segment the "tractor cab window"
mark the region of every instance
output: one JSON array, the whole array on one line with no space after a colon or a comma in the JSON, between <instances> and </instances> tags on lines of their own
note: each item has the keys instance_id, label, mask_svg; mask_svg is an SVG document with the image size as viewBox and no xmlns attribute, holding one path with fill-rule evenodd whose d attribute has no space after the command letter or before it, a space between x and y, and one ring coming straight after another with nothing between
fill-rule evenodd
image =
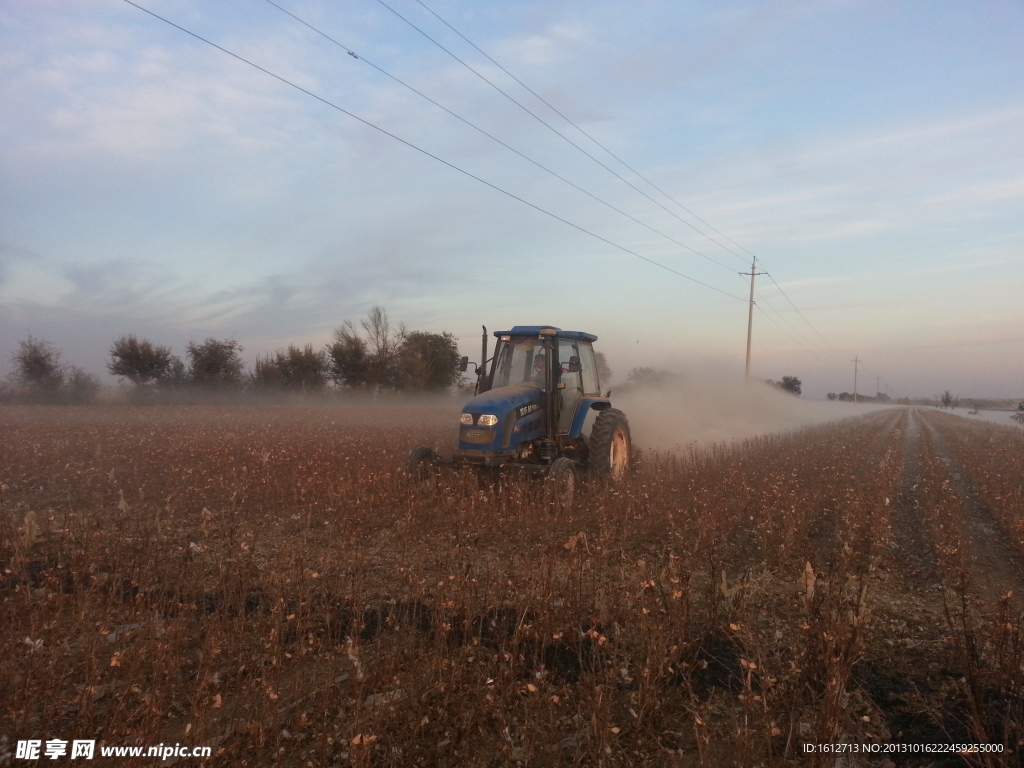
<instances>
[{"instance_id":1,"label":"tractor cab window","mask_svg":"<svg viewBox=\"0 0 1024 768\"><path fill-rule=\"evenodd\" d=\"M568 432L580 398L586 395L600 395L595 359L592 346L589 342L561 339L558 342L559 350L559 360L561 371L560 381L564 385L561 391L561 404L559 422L559 432Z\"/></svg>"},{"instance_id":2,"label":"tractor cab window","mask_svg":"<svg viewBox=\"0 0 1024 768\"><path fill-rule=\"evenodd\" d=\"M579 343L579 356L581 361L582 367L583 390L585 395L592 396L600 396L600 385L596 360L593 348L590 343Z\"/></svg>"},{"instance_id":3,"label":"tractor cab window","mask_svg":"<svg viewBox=\"0 0 1024 768\"><path fill-rule=\"evenodd\" d=\"M572 389L582 395L593 396L599 396L600 390L595 357L592 346L589 342L561 339L559 343L559 359L561 367L561 380L565 385L565 389Z\"/></svg>"},{"instance_id":4,"label":"tractor cab window","mask_svg":"<svg viewBox=\"0 0 1024 768\"><path fill-rule=\"evenodd\" d=\"M534 338L514 338L502 344L497 358L492 386L496 388L505 386L522 385L535 387L540 389L544 387L546 368L548 364L547 355L541 340Z\"/></svg>"}]
</instances>

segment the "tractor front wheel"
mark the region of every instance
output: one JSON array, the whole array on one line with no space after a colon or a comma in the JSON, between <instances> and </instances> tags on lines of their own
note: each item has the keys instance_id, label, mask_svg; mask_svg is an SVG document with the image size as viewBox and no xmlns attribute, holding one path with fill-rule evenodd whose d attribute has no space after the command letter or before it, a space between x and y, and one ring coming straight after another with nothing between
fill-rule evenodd
<instances>
[{"instance_id":1,"label":"tractor front wheel","mask_svg":"<svg viewBox=\"0 0 1024 768\"><path fill-rule=\"evenodd\" d=\"M617 482L623 478L630 466L632 457L630 432L626 416L618 409L607 409L599 413L592 429L589 441L589 466L591 474Z\"/></svg>"},{"instance_id":2,"label":"tractor front wheel","mask_svg":"<svg viewBox=\"0 0 1024 768\"><path fill-rule=\"evenodd\" d=\"M576 465L570 458L560 457L553 462L544 481L547 499L557 508L564 509L571 507L575 497L577 482Z\"/></svg>"},{"instance_id":3,"label":"tractor front wheel","mask_svg":"<svg viewBox=\"0 0 1024 768\"><path fill-rule=\"evenodd\" d=\"M412 451L409 457L407 465L407 473L411 482L417 483L425 481L431 477L434 473L434 469L436 465L437 455L435 451L426 447L421 447Z\"/></svg>"}]
</instances>

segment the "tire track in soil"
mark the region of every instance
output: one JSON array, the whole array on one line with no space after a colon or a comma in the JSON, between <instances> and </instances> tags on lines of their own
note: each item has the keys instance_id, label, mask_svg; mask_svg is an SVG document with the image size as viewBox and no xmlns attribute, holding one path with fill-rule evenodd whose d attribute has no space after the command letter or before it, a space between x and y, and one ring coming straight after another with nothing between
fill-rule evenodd
<instances>
[{"instance_id":1,"label":"tire track in soil","mask_svg":"<svg viewBox=\"0 0 1024 768\"><path fill-rule=\"evenodd\" d=\"M933 543L927 533L924 513L917 490L923 481L918 454L922 425L917 409L911 409L907 414L903 451L903 469L898 493L892 504L890 515L890 525L891 537L887 547L903 591L914 593L941 591L942 579L940 564L934 554Z\"/></svg>"},{"instance_id":2,"label":"tire track in soil","mask_svg":"<svg viewBox=\"0 0 1024 768\"><path fill-rule=\"evenodd\" d=\"M959 704L951 704L945 693L952 678L943 661L948 655L943 604L943 576L926 523L919 489L925 480L918 454L924 426L916 408L903 413L894 428L903 430L902 467L897 491L888 508L888 529L872 603L873 631L862 658L854 665L852 682L869 696L878 708L892 741L921 743L971 740L962 720ZM907 756L899 765L964 766L961 759L931 761Z\"/></svg>"},{"instance_id":3,"label":"tire track in soil","mask_svg":"<svg viewBox=\"0 0 1024 768\"><path fill-rule=\"evenodd\" d=\"M936 695L945 722L967 726L970 743L1001 743L1007 748L1006 754L978 756L976 764L993 768L997 765L1024 765L1024 730L1024 702L1020 695L1020 660L998 650L1006 643L1020 647L1019 627L1024 606L1021 590L1024 585L1024 571L1021 567L1022 555L1003 533L990 508L980 496L946 438L956 429L932 411L920 417L935 458L946 467L939 470L943 485L955 498L953 509L959 528L961 564L947 573L947 595L951 594L953 606L947 610L947 628L951 632L949 660L941 662L942 672L953 677Z\"/></svg>"},{"instance_id":4,"label":"tire track in soil","mask_svg":"<svg viewBox=\"0 0 1024 768\"><path fill-rule=\"evenodd\" d=\"M808 530L807 539L813 550L812 564L823 572L831 570L842 557L844 546L852 543L854 538L845 525L846 521L837 509L832 508L818 515L812 520ZM862 417L866 423L877 423L876 433L864 449L857 463L857 472L873 471L873 468L885 460L886 448L893 430L899 429L904 414L894 408ZM872 531L866 535L875 535Z\"/></svg>"},{"instance_id":5,"label":"tire track in soil","mask_svg":"<svg viewBox=\"0 0 1024 768\"><path fill-rule=\"evenodd\" d=\"M951 483L964 509L968 548L967 557L971 586L979 596L992 603L996 603L1008 593L1012 593L1010 604L1016 613L1024 610L1024 557L1013 547L989 508L979 495L943 435L941 428L926 417L920 418L935 448L937 458L947 466Z\"/></svg>"},{"instance_id":6,"label":"tire track in soil","mask_svg":"<svg viewBox=\"0 0 1024 768\"><path fill-rule=\"evenodd\" d=\"M902 452L903 465L897 492L889 509L889 529L872 606L873 630L861 658L854 666L852 682L872 699L893 742L918 743L973 743L980 740L972 725L971 693L964 686L965 663L951 635L944 601L955 575L937 558L934 533L926 522L927 503L937 479L922 452L925 439L930 443L932 455L947 467L950 491L960 509L966 551L965 564L971 578L971 593L982 598L981 613L990 615L1007 590L1019 596L1024 582L1019 553L1011 549L935 424L917 409L910 409L900 423L905 429ZM911 766L964 766L970 764L959 756L950 755L940 759L906 756L896 763Z\"/></svg>"}]
</instances>

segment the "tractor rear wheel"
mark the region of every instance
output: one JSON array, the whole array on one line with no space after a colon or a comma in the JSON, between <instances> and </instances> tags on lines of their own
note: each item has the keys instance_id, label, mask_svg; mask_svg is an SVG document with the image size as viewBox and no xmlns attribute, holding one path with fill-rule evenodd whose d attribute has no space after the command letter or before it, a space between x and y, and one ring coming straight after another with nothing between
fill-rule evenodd
<instances>
[{"instance_id":1,"label":"tractor rear wheel","mask_svg":"<svg viewBox=\"0 0 1024 768\"><path fill-rule=\"evenodd\" d=\"M598 477L607 478L614 482L618 482L623 478L630 466L632 457L630 432L626 416L618 409L607 409L599 413L592 429L589 441L589 462L590 472Z\"/></svg>"},{"instance_id":2,"label":"tractor rear wheel","mask_svg":"<svg viewBox=\"0 0 1024 768\"><path fill-rule=\"evenodd\" d=\"M564 509L571 507L575 497L577 482L576 465L570 458L560 457L553 462L545 479L545 494L548 500L557 508Z\"/></svg>"}]
</instances>

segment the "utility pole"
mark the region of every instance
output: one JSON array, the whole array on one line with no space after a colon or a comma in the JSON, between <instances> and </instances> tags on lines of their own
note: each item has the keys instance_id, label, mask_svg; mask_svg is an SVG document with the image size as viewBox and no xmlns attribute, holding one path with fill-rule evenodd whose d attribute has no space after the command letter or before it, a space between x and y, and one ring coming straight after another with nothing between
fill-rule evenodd
<instances>
[{"instance_id":1,"label":"utility pole","mask_svg":"<svg viewBox=\"0 0 1024 768\"><path fill-rule=\"evenodd\" d=\"M855 359L850 362L854 362L855 366L854 391L853 395L855 404L858 402L857 387L857 382L858 368L859 362L859 357L855 356Z\"/></svg>"},{"instance_id":2,"label":"utility pole","mask_svg":"<svg viewBox=\"0 0 1024 768\"><path fill-rule=\"evenodd\" d=\"M752 323L754 304L754 279L756 275L767 274L764 272L756 272L756 257L754 257L752 263L750 272L737 273L743 276L749 275L751 279L748 318L748 327L746 351L745 378L745 382L749 383L751 360L752 330Z\"/></svg>"}]
</instances>

